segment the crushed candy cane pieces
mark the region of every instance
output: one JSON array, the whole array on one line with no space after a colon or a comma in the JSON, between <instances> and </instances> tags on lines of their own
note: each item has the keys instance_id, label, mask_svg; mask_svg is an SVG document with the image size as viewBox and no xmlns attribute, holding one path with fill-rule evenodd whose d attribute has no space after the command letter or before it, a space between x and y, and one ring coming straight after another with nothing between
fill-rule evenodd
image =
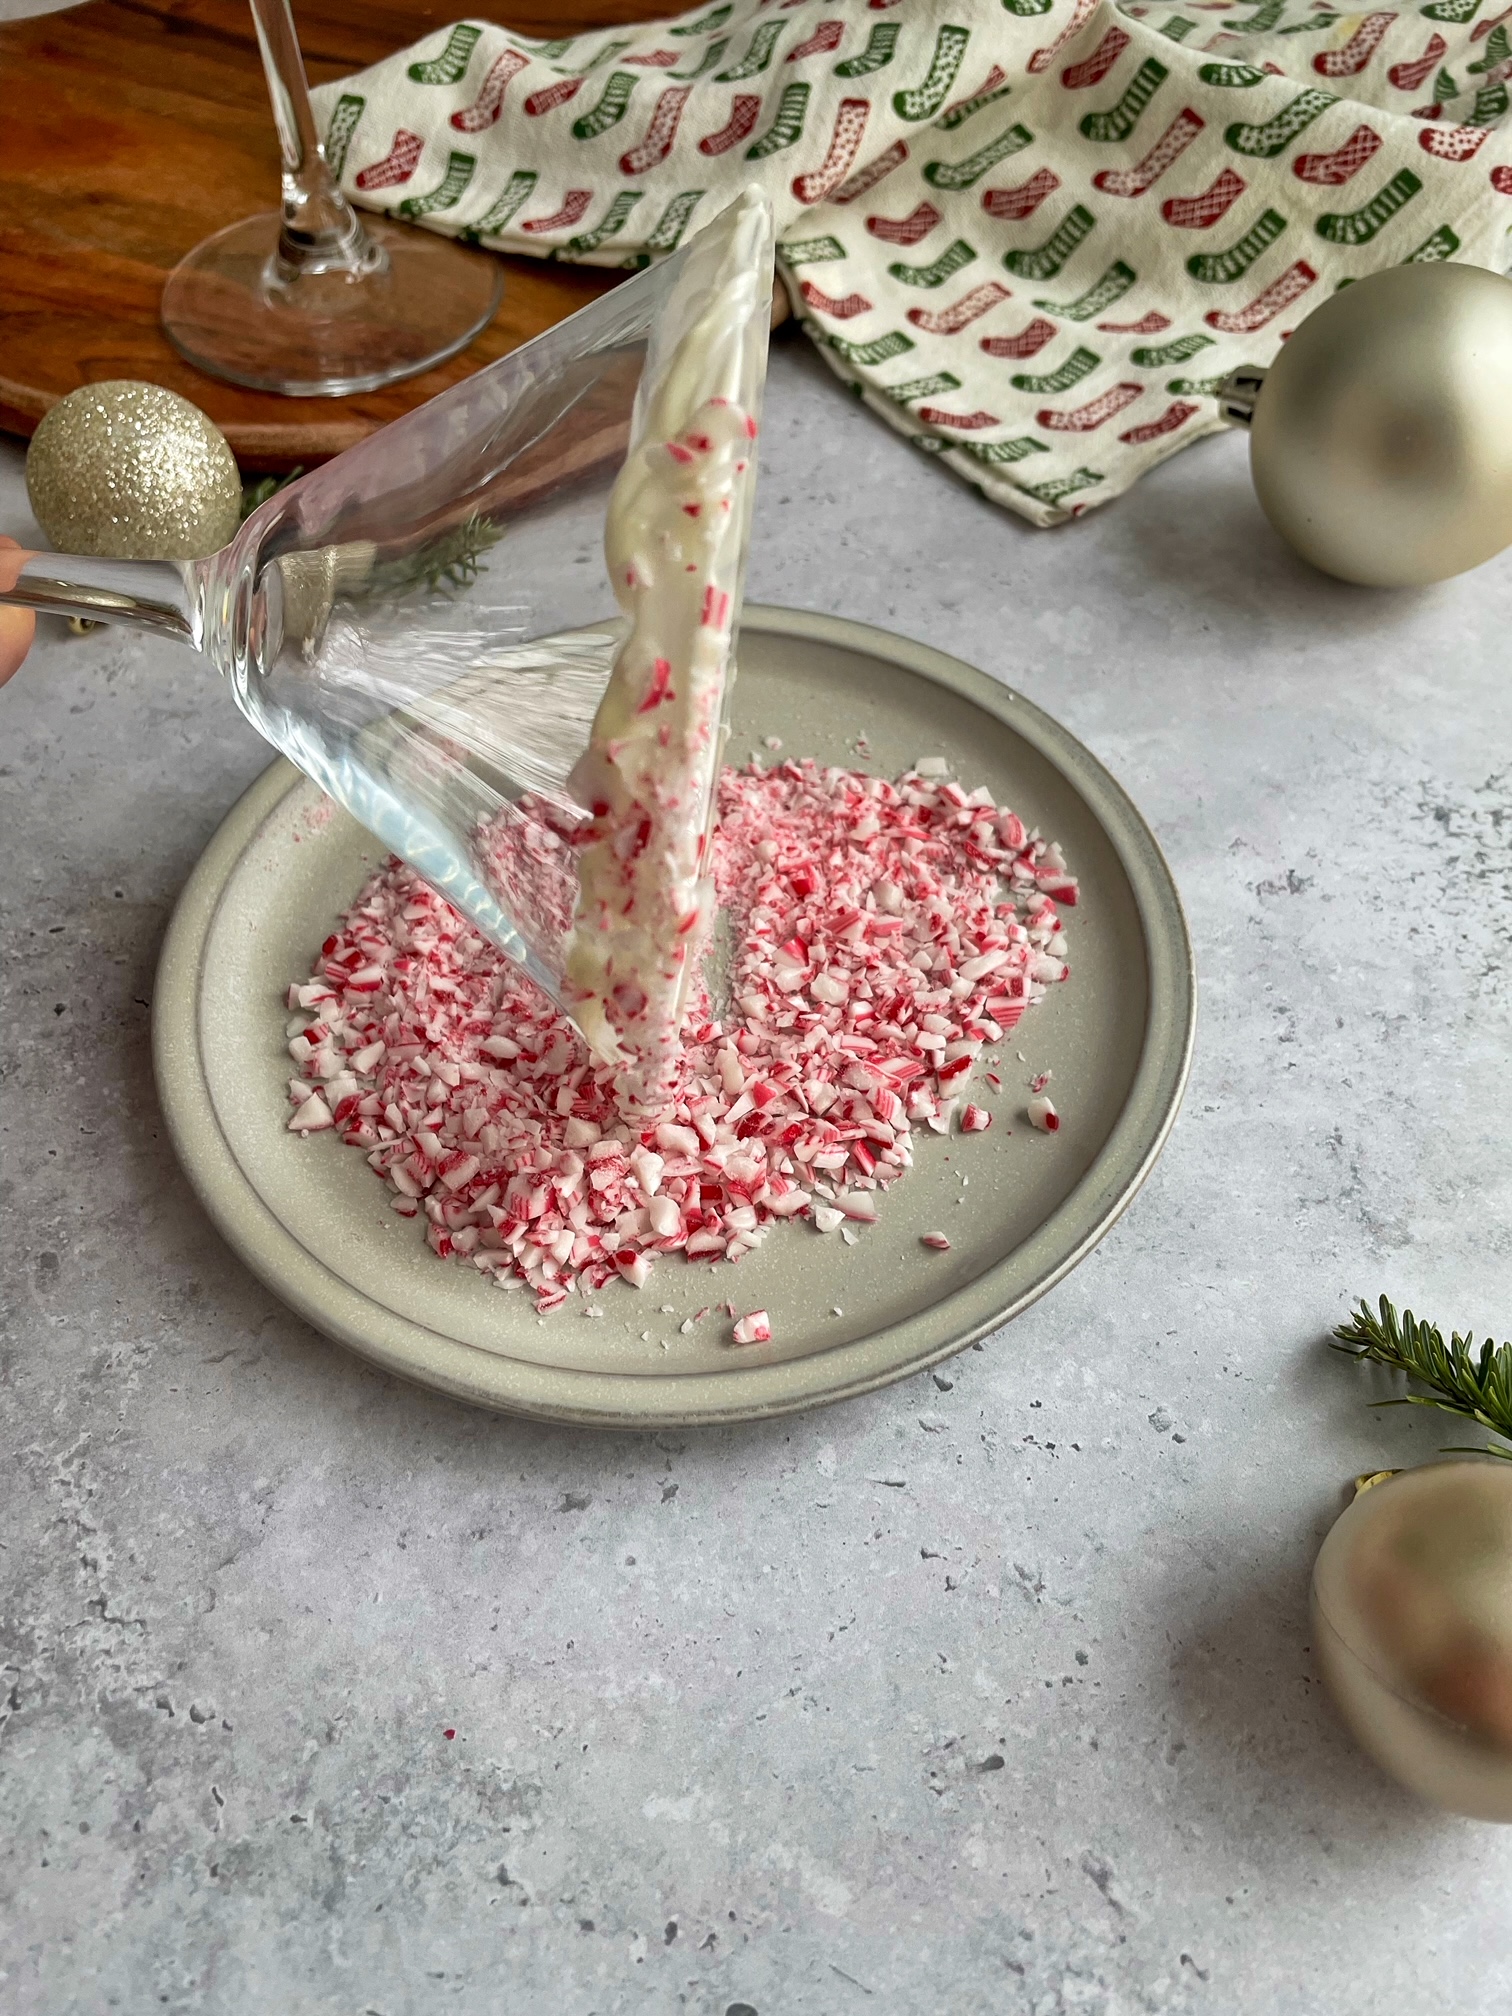
<instances>
[{"instance_id":1,"label":"crushed candy cane pieces","mask_svg":"<svg viewBox=\"0 0 1512 2016\"><path fill-rule=\"evenodd\" d=\"M926 1247L934 1250L943 1252L952 1250L952 1243L947 1236L939 1232L931 1232L921 1235L920 1243Z\"/></svg>"},{"instance_id":2,"label":"crushed candy cane pieces","mask_svg":"<svg viewBox=\"0 0 1512 2016\"><path fill-rule=\"evenodd\" d=\"M1061 1124L1060 1117L1050 1098L1042 1094L1029 1100L1027 1111L1030 1122L1039 1131L1050 1133L1058 1131Z\"/></svg>"},{"instance_id":3,"label":"crushed candy cane pieces","mask_svg":"<svg viewBox=\"0 0 1512 2016\"><path fill-rule=\"evenodd\" d=\"M769 1313L765 1309L752 1312L735 1320L733 1330L733 1341L738 1345L770 1341L772 1334Z\"/></svg>"},{"instance_id":4,"label":"crushed candy cane pieces","mask_svg":"<svg viewBox=\"0 0 1512 2016\"><path fill-rule=\"evenodd\" d=\"M643 1288L662 1256L738 1264L783 1220L802 1220L853 1245L878 1218L880 1195L913 1166L915 1130L983 1132L992 1116L965 1096L988 1054L1066 972L1059 908L1075 885L1058 853L988 792L914 770L895 782L803 760L721 773L713 861L716 899L729 924L729 1011L717 1014L702 986L694 992L672 1078L656 1111L628 1113L617 1099L615 1068L593 1061L570 1022L408 866L391 859L371 879L319 952L311 975L289 989L292 1132L330 1131L364 1152L401 1216L423 1216L431 1249L505 1285L522 1280L543 1314L618 1279ZM1059 1123L1048 1099L1034 1099L1029 1117L1048 1132Z\"/></svg>"}]
</instances>

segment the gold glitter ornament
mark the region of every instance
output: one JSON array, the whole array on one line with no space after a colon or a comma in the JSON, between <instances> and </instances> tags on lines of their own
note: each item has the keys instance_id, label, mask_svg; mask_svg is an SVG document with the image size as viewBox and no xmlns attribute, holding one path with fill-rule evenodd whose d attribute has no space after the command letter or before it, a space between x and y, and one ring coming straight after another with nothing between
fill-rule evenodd
<instances>
[{"instance_id":1,"label":"gold glitter ornament","mask_svg":"<svg viewBox=\"0 0 1512 2016\"><path fill-rule=\"evenodd\" d=\"M1305 318L1267 370L1245 366L1219 392L1223 417L1250 430L1251 472L1259 502L1277 532L1313 565L1348 582L1417 587L1476 567L1512 543L1512 281L1484 269L1457 263L1413 263L1392 268L1350 283Z\"/></svg>"},{"instance_id":2,"label":"gold glitter ornament","mask_svg":"<svg viewBox=\"0 0 1512 2016\"><path fill-rule=\"evenodd\" d=\"M1484 1460L1435 1464L1361 1480L1356 1497L1330 1531L1315 1563L1312 1604L1316 1647L1326 1682L1357 1740L1388 1772L1427 1801L1468 1817L1512 1823L1512 1462Z\"/></svg>"},{"instance_id":3,"label":"gold glitter ornament","mask_svg":"<svg viewBox=\"0 0 1512 2016\"><path fill-rule=\"evenodd\" d=\"M27 452L26 481L33 512L51 544L60 551L111 558L189 560L213 554L229 541L239 524L242 487L236 462L223 436L203 412L182 397L160 386L134 381L105 381L79 388L58 401L40 422Z\"/></svg>"}]
</instances>

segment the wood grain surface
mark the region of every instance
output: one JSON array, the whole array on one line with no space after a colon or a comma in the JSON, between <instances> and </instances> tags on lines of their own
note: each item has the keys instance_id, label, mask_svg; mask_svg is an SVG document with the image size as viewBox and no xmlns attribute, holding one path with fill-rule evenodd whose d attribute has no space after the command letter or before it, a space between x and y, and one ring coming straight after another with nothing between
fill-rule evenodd
<instances>
[{"instance_id":1,"label":"wood grain surface","mask_svg":"<svg viewBox=\"0 0 1512 2016\"><path fill-rule=\"evenodd\" d=\"M247 0L92 0L89 5L0 27L0 428L28 436L55 400L82 383L132 377L166 385L194 401L222 428L244 469L278 471L326 458L568 315L622 277L610 271L506 257L505 294L494 322L460 356L395 386L349 398L290 399L222 384L180 360L159 328L158 304L164 278L180 258L212 230L277 204L279 165L273 126ZM665 0L599 0L590 8L533 0L503 7L447 0L297 0L295 16L312 83L343 76L461 16L497 19L536 37L675 13Z\"/></svg>"}]
</instances>

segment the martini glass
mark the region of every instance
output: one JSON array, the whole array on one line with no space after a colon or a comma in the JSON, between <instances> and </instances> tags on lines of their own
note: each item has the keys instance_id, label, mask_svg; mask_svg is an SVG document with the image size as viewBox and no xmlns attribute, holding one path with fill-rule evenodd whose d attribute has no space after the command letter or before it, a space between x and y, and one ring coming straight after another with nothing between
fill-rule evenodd
<instances>
[{"instance_id":1,"label":"martini glass","mask_svg":"<svg viewBox=\"0 0 1512 2016\"><path fill-rule=\"evenodd\" d=\"M0 602L144 629L196 648L225 679L233 701L258 732L423 876L570 1015L579 1012L565 980L579 894L579 860L592 810L583 800L582 768L628 622L606 566L606 518L628 456L638 483L649 458L671 470L692 458L677 442L708 408L739 408L754 436L764 382L772 280L772 224L766 199L751 191L685 244L541 336L468 377L272 495L218 554L177 563L32 552L0 553ZM688 635L671 622L661 648L682 668L711 626L725 638L724 679L739 612L755 453L742 434L741 482L720 544L708 561L707 595ZM712 758L687 824L707 833L716 783Z\"/></svg>"},{"instance_id":2,"label":"martini glass","mask_svg":"<svg viewBox=\"0 0 1512 2016\"><path fill-rule=\"evenodd\" d=\"M231 225L202 242L170 273L160 311L167 336L190 363L211 375L253 388L291 395L341 395L368 391L420 372L458 352L493 318L503 290L498 261L424 230L385 221L361 222L337 186L318 137L289 0L250 0L282 156L282 208Z\"/></svg>"}]
</instances>

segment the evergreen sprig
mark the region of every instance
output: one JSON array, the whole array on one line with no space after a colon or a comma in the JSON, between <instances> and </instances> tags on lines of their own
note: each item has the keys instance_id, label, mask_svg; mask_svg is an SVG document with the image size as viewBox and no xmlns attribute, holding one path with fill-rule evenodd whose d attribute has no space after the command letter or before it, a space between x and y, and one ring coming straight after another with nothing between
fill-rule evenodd
<instances>
[{"instance_id":1,"label":"evergreen sprig","mask_svg":"<svg viewBox=\"0 0 1512 2016\"><path fill-rule=\"evenodd\" d=\"M1385 1365L1427 1389L1374 1403L1380 1406L1411 1404L1430 1406L1474 1421L1488 1431L1512 1444L1512 1344L1486 1341L1477 1349L1473 1334L1453 1333L1448 1344L1437 1326L1418 1320L1409 1309L1400 1315L1383 1294L1376 1313L1362 1299L1349 1322L1336 1328L1331 1343L1352 1357ZM1443 1453L1483 1453L1512 1461L1512 1447L1455 1447Z\"/></svg>"},{"instance_id":2,"label":"evergreen sprig","mask_svg":"<svg viewBox=\"0 0 1512 2016\"><path fill-rule=\"evenodd\" d=\"M481 571L483 555L503 536L499 527L475 513L463 522L442 533L406 557L382 563L374 569L371 585L393 595L423 583L431 591L454 591L470 584Z\"/></svg>"},{"instance_id":3,"label":"evergreen sprig","mask_svg":"<svg viewBox=\"0 0 1512 2016\"><path fill-rule=\"evenodd\" d=\"M302 465L285 474L264 476L259 479L244 479L240 516L242 523L265 501L304 474Z\"/></svg>"}]
</instances>

